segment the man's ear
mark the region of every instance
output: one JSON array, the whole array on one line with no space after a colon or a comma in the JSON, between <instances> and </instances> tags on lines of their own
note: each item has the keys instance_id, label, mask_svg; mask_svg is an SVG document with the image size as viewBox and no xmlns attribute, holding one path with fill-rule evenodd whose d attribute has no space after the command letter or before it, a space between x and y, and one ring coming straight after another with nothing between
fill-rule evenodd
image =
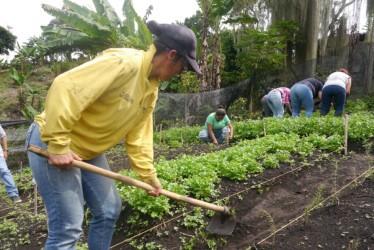
<instances>
[{"instance_id":1,"label":"man's ear","mask_svg":"<svg viewBox=\"0 0 374 250\"><path fill-rule=\"evenodd\" d=\"M177 57L177 51L175 50L171 50L170 52L169 50L168 56L170 59L175 60Z\"/></svg>"}]
</instances>

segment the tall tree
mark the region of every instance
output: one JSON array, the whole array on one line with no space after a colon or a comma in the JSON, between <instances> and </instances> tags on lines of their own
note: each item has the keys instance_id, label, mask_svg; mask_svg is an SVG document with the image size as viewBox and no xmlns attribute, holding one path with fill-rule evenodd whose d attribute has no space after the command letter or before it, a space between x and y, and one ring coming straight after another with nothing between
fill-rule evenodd
<instances>
[{"instance_id":1,"label":"tall tree","mask_svg":"<svg viewBox=\"0 0 374 250\"><path fill-rule=\"evenodd\" d=\"M4 28L5 27L0 26L0 55L4 54L9 55L9 51L15 50L14 49L17 37L12 34L11 32Z\"/></svg>"},{"instance_id":2,"label":"tall tree","mask_svg":"<svg viewBox=\"0 0 374 250\"><path fill-rule=\"evenodd\" d=\"M227 15L232 8L234 4L234 0L197 0L198 3L201 10L203 16L203 20L202 29L200 33L200 38L201 42L200 49L200 55L198 63L199 63L202 73L200 80L199 90L201 91L212 90L220 88L221 78L220 80L221 57L221 47L220 34L221 24L223 17ZM209 23L211 20L213 24L213 32L214 30L212 45L210 52L210 65L208 60L209 51L208 49L209 39L208 35Z\"/></svg>"},{"instance_id":3,"label":"tall tree","mask_svg":"<svg viewBox=\"0 0 374 250\"><path fill-rule=\"evenodd\" d=\"M293 71L291 66L293 62L293 51L297 42L302 40L301 38L300 25L294 20L291 20L287 21L278 21L272 25L278 30L280 36L284 38L283 43L286 45L283 49L282 53L287 55L288 56L284 57L283 64L283 80L284 86L287 86L288 79L287 76L288 69L290 69L293 74L295 75Z\"/></svg>"},{"instance_id":4,"label":"tall tree","mask_svg":"<svg viewBox=\"0 0 374 250\"><path fill-rule=\"evenodd\" d=\"M203 16L202 12L198 10L193 16L186 18L185 19L183 24L191 29L195 29L199 32L195 35L199 36L202 29L203 23Z\"/></svg>"},{"instance_id":5,"label":"tall tree","mask_svg":"<svg viewBox=\"0 0 374 250\"><path fill-rule=\"evenodd\" d=\"M302 78L313 77L315 73L316 66L318 38L319 22L319 18L320 0L308 0L307 3L307 10L304 23L304 27L301 29L303 33L304 41L297 43L297 52L296 50L297 61L302 64L300 77Z\"/></svg>"},{"instance_id":6,"label":"tall tree","mask_svg":"<svg viewBox=\"0 0 374 250\"><path fill-rule=\"evenodd\" d=\"M286 55L281 53L281 52L285 46L284 38L280 36L277 30L273 26L270 29L266 31L262 29L259 30L247 28L241 36L241 42L236 45L242 50L237 54L239 64L246 76L251 79L250 89L248 95L249 112L253 112L253 96L255 84L269 71L274 71L281 68L283 60Z\"/></svg>"},{"instance_id":7,"label":"tall tree","mask_svg":"<svg viewBox=\"0 0 374 250\"><path fill-rule=\"evenodd\" d=\"M366 64L363 90L362 94L364 95L368 93L373 90L372 81L373 62L374 60L374 44L373 46L374 38L374 18L373 13L372 11L369 20L369 27L368 34L370 34L369 43L369 53L366 62ZM371 7L373 6L369 6L367 7Z\"/></svg>"},{"instance_id":8,"label":"tall tree","mask_svg":"<svg viewBox=\"0 0 374 250\"><path fill-rule=\"evenodd\" d=\"M209 18L209 13L212 5L211 0L197 0L197 1L202 13L202 28L200 32L200 39L201 43L200 48L200 54L198 62L199 65L202 73L199 77L200 82L199 83L199 90L202 91L209 89L208 86L208 40Z\"/></svg>"},{"instance_id":9,"label":"tall tree","mask_svg":"<svg viewBox=\"0 0 374 250\"><path fill-rule=\"evenodd\" d=\"M346 24L341 20L338 19L344 18L344 10L349 6L355 2L359 5L362 0L353 0L349 1L345 0L340 1L326 0L322 0L320 10L321 22L321 26L320 31L321 35L319 53L319 57L322 58L326 53L329 39L332 40L336 40L337 30L345 30L340 28L341 24ZM334 42L331 47L335 49L338 48ZM356 20L360 17L355 17ZM346 45L344 42L344 46Z\"/></svg>"},{"instance_id":10,"label":"tall tree","mask_svg":"<svg viewBox=\"0 0 374 250\"><path fill-rule=\"evenodd\" d=\"M211 62L209 76L210 90L216 89L220 88L221 82L220 74L221 66L221 38L220 34L222 18L227 15L229 11L233 8L234 3L233 0L213 0L212 5L212 14L211 16L214 23L214 33L212 51Z\"/></svg>"}]
</instances>

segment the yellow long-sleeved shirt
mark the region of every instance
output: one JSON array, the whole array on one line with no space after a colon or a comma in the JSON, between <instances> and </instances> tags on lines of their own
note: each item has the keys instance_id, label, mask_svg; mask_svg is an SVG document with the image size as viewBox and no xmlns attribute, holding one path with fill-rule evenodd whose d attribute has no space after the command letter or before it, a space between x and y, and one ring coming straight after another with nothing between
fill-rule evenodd
<instances>
[{"instance_id":1,"label":"yellow long-sleeved shirt","mask_svg":"<svg viewBox=\"0 0 374 250\"><path fill-rule=\"evenodd\" d=\"M46 101L46 107L43 113L34 118L39 125L42 141L48 144L48 152L55 154L63 154L72 151L85 160L91 159L108 150L124 138L126 150L132 167L139 175L143 181L153 184L158 182L155 170L153 166L153 138L152 113L157 99L159 79L148 79L152 66L151 62L156 50L152 44L148 52L131 49L108 49L93 60L62 74L55 79L48 93Z\"/></svg>"}]
</instances>

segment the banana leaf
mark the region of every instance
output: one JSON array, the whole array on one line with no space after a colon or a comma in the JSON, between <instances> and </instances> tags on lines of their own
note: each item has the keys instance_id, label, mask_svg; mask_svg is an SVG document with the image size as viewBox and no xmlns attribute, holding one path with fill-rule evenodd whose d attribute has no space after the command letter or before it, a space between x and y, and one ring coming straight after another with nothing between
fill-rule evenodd
<instances>
[{"instance_id":1,"label":"banana leaf","mask_svg":"<svg viewBox=\"0 0 374 250\"><path fill-rule=\"evenodd\" d=\"M211 18L222 17L228 14L228 12L232 9L234 5L234 1L232 0L213 0L212 3Z\"/></svg>"},{"instance_id":2,"label":"banana leaf","mask_svg":"<svg viewBox=\"0 0 374 250\"><path fill-rule=\"evenodd\" d=\"M68 0L64 0L64 3L72 10L83 16L87 17L91 17L96 21L100 23L100 24L104 26L111 25L111 22L106 18L102 15L100 15L92 11L86 7L75 4L75 3Z\"/></svg>"},{"instance_id":3,"label":"banana leaf","mask_svg":"<svg viewBox=\"0 0 374 250\"><path fill-rule=\"evenodd\" d=\"M122 10L125 18L123 25L125 27L127 34L128 35L132 35L133 37L136 33L135 32L135 23L134 21L136 13L133 8L131 0L125 0Z\"/></svg>"},{"instance_id":4,"label":"banana leaf","mask_svg":"<svg viewBox=\"0 0 374 250\"><path fill-rule=\"evenodd\" d=\"M67 23L69 23L73 26L90 36L98 38L101 37L111 36L111 31L109 27L101 25L101 24L95 21L72 11L61 10L59 9L49 5L43 4L42 6L45 11L54 16L57 17Z\"/></svg>"}]
</instances>

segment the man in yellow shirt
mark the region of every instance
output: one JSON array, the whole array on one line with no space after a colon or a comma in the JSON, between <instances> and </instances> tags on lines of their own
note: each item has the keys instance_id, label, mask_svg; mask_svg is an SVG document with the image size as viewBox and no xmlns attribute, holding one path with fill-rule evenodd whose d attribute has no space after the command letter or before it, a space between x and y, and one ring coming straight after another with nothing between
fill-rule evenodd
<instances>
[{"instance_id":1,"label":"man in yellow shirt","mask_svg":"<svg viewBox=\"0 0 374 250\"><path fill-rule=\"evenodd\" d=\"M55 79L48 93L44 112L35 117L35 122L31 125L26 141L26 145L31 144L46 148L51 156L48 161L30 152L28 154L30 165L46 206L49 218L49 233L45 249L74 249L75 243L79 240L84 213L84 200L93 214L90 225L88 243L90 249L109 249L115 222L121 210L121 202L113 180L72 167L73 160L82 160L105 169L109 169L104 153L124 138L126 151L130 159L131 166L141 179L155 187L155 190L147 193L158 197L162 188L153 165L153 138L152 115L158 95L158 85L160 79L164 81L189 69L201 73L196 61L196 37L190 29L179 25L161 24L151 21L146 24L156 39L146 52L133 49L108 49L91 61L62 74Z\"/></svg>"}]
</instances>

